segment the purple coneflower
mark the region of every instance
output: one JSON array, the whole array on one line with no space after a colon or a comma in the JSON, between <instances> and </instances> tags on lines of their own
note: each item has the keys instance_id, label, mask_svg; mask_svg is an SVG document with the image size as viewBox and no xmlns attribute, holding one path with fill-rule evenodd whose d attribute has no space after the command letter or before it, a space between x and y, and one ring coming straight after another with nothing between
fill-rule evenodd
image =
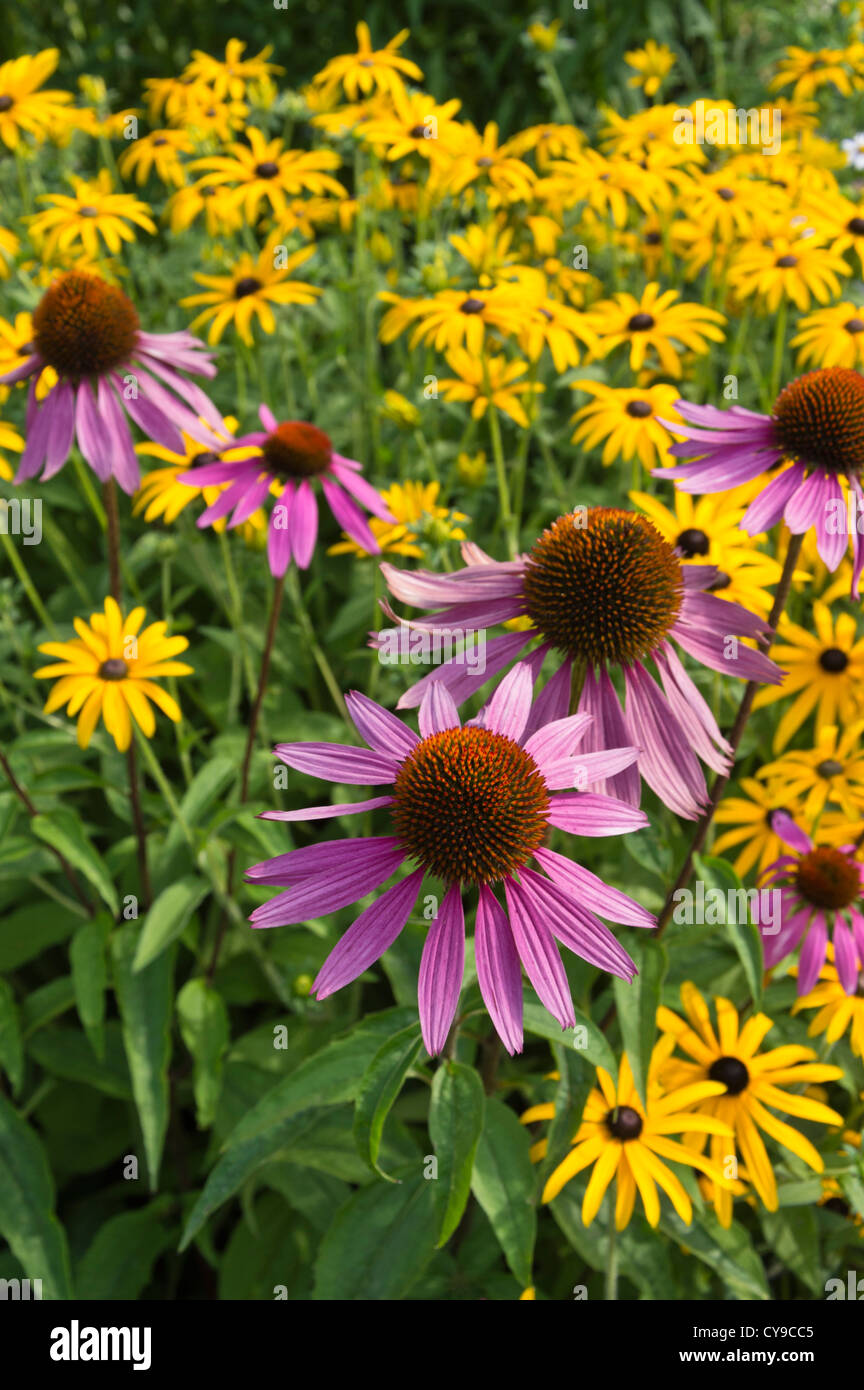
<instances>
[{"instance_id":1,"label":"purple coneflower","mask_svg":"<svg viewBox=\"0 0 864 1390\"><path fill-rule=\"evenodd\" d=\"M864 539L857 522L864 500L860 479L864 458L864 376L852 369L831 366L804 374L783 388L769 417L737 406L724 410L678 400L674 407L687 423L667 425L685 440L670 447L670 454L695 461L667 469L654 470L654 476L673 479L684 492L703 493L723 491L752 480L787 458L793 463L769 482L749 506L740 524L751 535L762 533L782 519L792 534L802 534L815 525L818 553L829 570L836 570L847 550L847 534L851 532L853 560L852 597L859 597L858 585L864 562ZM839 478L845 478L854 495L855 518L850 526L846 522L846 505Z\"/></svg>"},{"instance_id":2,"label":"purple coneflower","mask_svg":"<svg viewBox=\"0 0 864 1390\"><path fill-rule=\"evenodd\" d=\"M531 655L536 674L549 650L564 658L539 698L546 721L568 713L573 667L585 673L578 709L593 716L586 743L594 751L617 743L639 747L639 762L609 778L601 789L639 805L641 776L673 811L686 818L697 818L708 798L699 758L720 774L728 770L730 749L705 701L681 663L670 639L710 669L748 679L777 682L781 672L766 656L737 642L737 634L756 639L767 630L763 620L737 605L707 592L720 575L713 566L686 566L645 516L617 509L598 507L558 518L540 537L527 555L513 561L497 563L470 544L461 547L468 568L447 576L380 566L391 592L402 601L437 612L430 621L410 624L421 628L483 628L527 615L533 627L488 640L484 672L469 670L457 656L403 694L399 707L416 707L432 680L443 681L459 704L539 637L542 643ZM626 695L624 714L609 673L620 666ZM650 658L659 673L662 690L644 663Z\"/></svg>"},{"instance_id":3,"label":"purple coneflower","mask_svg":"<svg viewBox=\"0 0 864 1390\"><path fill-rule=\"evenodd\" d=\"M814 987L825 962L830 928L834 950L834 961L840 982L847 994L855 993L859 978L859 961L864 963L864 903L861 898L864 885L864 866L855 859L856 847L852 844L841 847L815 846L809 836L789 817L784 815L780 824L777 818L773 824L781 838L795 853L779 857L760 877L760 883L778 886L781 896L780 931L764 937L765 966L769 970L796 949L803 939L798 968L798 994L807 994Z\"/></svg>"},{"instance_id":4,"label":"purple coneflower","mask_svg":"<svg viewBox=\"0 0 864 1390\"><path fill-rule=\"evenodd\" d=\"M233 512L229 528L243 523L264 503L275 483L281 490L272 511L268 531L268 558L271 571L276 578L284 575L292 559L300 570L309 568L318 532L318 507L312 483L317 479L337 524L367 552L378 554L381 550L357 502L378 518L391 523L395 520L378 492L361 475L362 464L334 452L329 436L315 425L297 420L279 423L265 404L258 409L263 430L236 438L231 445L232 454L245 447L255 450L243 458L201 466L179 481L195 487L229 483L222 495L197 520L201 528Z\"/></svg>"},{"instance_id":5,"label":"purple coneflower","mask_svg":"<svg viewBox=\"0 0 864 1390\"><path fill-rule=\"evenodd\" d=\"M69 271L58 277L45 292L33 315L33 342L23 363L0 377L0 384L9 385L32 377L27 408L27 441L15 482L20 483L41 474L43 481L55 475L67 460L74 442L102 482L113 476L124 491L133 494L140 485L140 471L126 415L152 440L175 452L184 453L182 431L212 450L220 441L207 427L224 431L223 419L205 393L180 372L212 377L216 370L201 341L186 332L151 334L141 331L138 315L126 293L89 272ZM58 380L41 403L36 398L36 382L46 367L56 372Z\"/></svg>"},{"instance_id":6,"label":"purple coneflower","mask_svg":"<svg viewBox=\"0 0 864 1390\"><path fill-rule=\"evenodd\" d=\"M590 963L628 980L637 973L633 961L596 914L637 927L652 927L654 919L635 901L543 843L551 826L583 837L622 834L647 825L645 814L611 797L573 789L575 785L590 785L633 761L637 750L628 747L584 755L573 754L591 721L583 714L541 725L532 698L533 676L525 662L510 671L486 708L484 726L461 725L456 707L445 686L435 682L428 690L419 711L419 737L397 717L357 691L345 697L351 717L369 749L330 744L281 744L274 752L292 768L334 782L389 786L388 793L360 802L263 813L264 818L291 821L322 819L389 807L394 833L386 836L326 842L299 849L252 867L247 876L255 882L289 887L251 915L256 928L298 923L352 904L411 862L416 866L363 911L328 956L312 987L320 1000L357 978L391 946L407 922L426 873L443 881L446 893L423 946L418 989L423 1039L431 1056L442 1049L456 1011L463 975L465 936L462 888L477 888L475 951L479 986L494 1026L510 1053L522 1050L522 965L542 1003L564 1028L575 1025L569 986L555 939ZM492 889L502 884L506 910Z\"/></svg>"}]
</instances>

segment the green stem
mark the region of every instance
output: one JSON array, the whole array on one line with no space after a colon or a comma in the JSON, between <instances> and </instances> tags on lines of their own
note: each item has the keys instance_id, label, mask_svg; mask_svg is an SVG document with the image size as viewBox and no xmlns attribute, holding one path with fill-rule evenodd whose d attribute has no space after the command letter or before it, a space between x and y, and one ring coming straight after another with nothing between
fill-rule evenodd
<instances>
[{"instance_id":1,"label":"green stem","mask_svg":"<svg viewBox=\"0 0 864 1390\"><path fill-rule=\"evenodd\" d=\"M770 386L770 396L769 409L779 394L782 367L785 344L786 324L788 307L786 299L783 298L778 309L775 336Z\"/></svg>"},{"instance_id":2,"label":"green stem","mask_svg":"<svg viewBox=\"0 0 864 1390\"><path fill-rule=\"evenodd\" d=\"M287 574L287 587L297 620L339 714L350 725L350 720L343 696L326 656L316 637L310 616L303 600L296 568L292 564Z\"/></svg>"},{"instance_id":3,"label":"green stem","mask_svg":"<svg viewBox=\"0 0 864 1390\"><path fill-rule=\"evenodd\" d=\"M40 597L34 586L17 550L5 530L0 530L0 540L28 598L43 625L53 638L57 637L57 630Z\"/></svg>"},{"instance_id":4,"label":"green stem","mask_svg":"<svg viewBox=\"0 0 864 1390\"><path fill-rule=\"evenodd\" d=\"M488 366L484 355L484 375L486 379L489 399L487 413L489 421L490 434L497 481L501 514L501 521L505 531L510 558L514 560L518 552L518 540L515 519L512 511L499 421L497 409L491 399L491 389L488 384Z\"/></svg>"},{"instance_id":5,"label":"green stem","mask_svg":"<svg viewBox=\"0 0 864 1390\"><path fill-rule=\"evenodd\" d=\"M610 1213L608 1232L608 1244L605 1277L605 1295L606 1301L617 1301L618 1295L617 1285L618 1281L618 1267L614 1205L615 1206L611 1188L609 1199Z\"/></svg>"}]
</instances>

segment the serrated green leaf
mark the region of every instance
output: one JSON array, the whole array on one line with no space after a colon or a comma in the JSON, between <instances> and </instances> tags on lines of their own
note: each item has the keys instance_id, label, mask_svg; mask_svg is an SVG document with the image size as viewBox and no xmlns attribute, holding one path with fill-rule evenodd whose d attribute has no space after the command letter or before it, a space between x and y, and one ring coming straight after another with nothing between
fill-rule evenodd
<instances>
[{"instance_id":1,"label":"serrated green leaf","mask_svg":"<svg viewBox=\"0 0 864 1390\"><path fill-rule=\"evenodd\" d=\"M531 1271L537 1224L536 1201L536 1176L530 1157L530 1137L512 1110L498 1100L487 1099L483 1132L477 1148L471 1181L472 1192L488 1218L509 1266L517 1280L526 1288L532 1283Z\"/></svg>"},{"instance_id":2,"label":"serrated green leaf","mask_svg":"<svg viewBox=\"0 0 864 1390\"><path fill-rule=\"evenodd\" d=\"M181 936L192 914L209 891L209 884L198 876L189 875L170 885L157 897L144 918L138 939L133 969L137 972L144 969Z\"/></svg>"},{"instance_id":3,"label":"serrated green leaf","mask_svg":"<svg viewBox=\"0 0 864 1390\"><path fill-rule=\"evenodd\" d=\"M54 1212L54 1189L46 1152L35 1132L4 1097L0 1094L0 1231L23 1268L26 1278L42 1280L42 1298L66 1300L73 1297L68 1247L65 1233Z\"/></svg>"},{"instance_id":4,"label":"serrated green leaf","mask_svg":"<svg viewBox=\"0 0 864 1390\"><path fill-rule=\"evenodd\" d=\"M365 1070L357 1094L354 1123L354 1135L359 1153L372 1168L389 1181L394 1181L377 1165L384 1124L420 1049L422 1041L419 1024L415 1022L388 1039L377 1052Z\"/></svg>"},{"instance_id":5,"label":"serrated green leaf","mask_svg":"<svg viewBox=\"0 0 864 1390\"><path fill-rule=\"evenodd\" d=\"M86 835L80 820L73 812L63 809L57 809L47 814L42 814L32 817L30 824L33 833L61 854L73 868L79 871L97 891L115 917L119 911L119 901L116 889L104 862Z\"/></svg>"},{"instance_id":6,"label":"serrated green leaf","mask_svg":"<svg viewBox=\"0 0 864 1390\"><path fill-rule=\"evenodd\" d=\"M169 1093L168 1070L171 1052L171 1020L173 996L174 949L169 949L144 970L136 971L133 964L138 936L137 928L131 923L112 935L111 946L114 984L122 1023L124 1044L132 1080L133 1092L141 1126L151 1190L156 1189L169 1115Z\"/></svg>"},{"instance_id":7,"label":"serrated green leaf","mask_svg":"<svg viewBox=\"0 0 864 1390\"><path fill-rule=\"evenodd\" d=\"M446 1197L437 1244L438 1248L445 1245L459 1224L470 1196L473 1165L484 1122L485 1098L481 1081L474 1069L458 1062L444 1061L434 1075L429 1115L429 1131L438 1162L438 1180Z\"/></svg>"}]
</instances>

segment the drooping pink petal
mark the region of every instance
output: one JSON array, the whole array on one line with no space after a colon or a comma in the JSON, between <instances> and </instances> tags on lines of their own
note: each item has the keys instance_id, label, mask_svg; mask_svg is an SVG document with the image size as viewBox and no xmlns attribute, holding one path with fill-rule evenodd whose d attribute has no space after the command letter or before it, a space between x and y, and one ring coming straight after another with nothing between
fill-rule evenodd
<instances>
[{"instance_id":1,"label":"drooping pink petal","mask_svg":"<svg viewBox=\"0 0 864 1390\"><path fill-rule=\"evenodd\" d=\"M528 898L523 888L513 878L504 879L506 903L514 942L521 961L538 997L550 1013L560 1024L562 1029L575 1026L575 1019L568 980L552 933L546 923L545 916L535 912L533 900Z\"/></svg>"},{"instance_id":2,"label":"drooping pink petal","mask_svg":"<svg viewBox=\"0 0 864 1390\"><path fill-rule=\"evenodd\" d=\"M545 726L554 723L568 715L570 699L572 667L570 661L564 661L553 674L534 701L523 735L523 745L527 747L525 740ZM544 659L549 647L544 644L537 652L542 652Z\"/></svg>"},{"instance_id":3,"label":"drooping pink petal","mask_svg":"<svg viewBox=\"0 0 864 1390\"><path fill-rule=\"evenodd\" d=\"M624 669L627 703L626 714L633 733L632 742L640 746L639 769L644 779L671 810L685 818L696 819L708 800L704 777L699 763L687 742L686 733L676 718L667 700L645 670L638 663Z\"/></svg>"},{"instance_id":4,"label":"drooping pink petal","mask_svg":"<svg viewBox=\"0 0 864 1390\"><path fill-rule=\"evenodd\" d=\"M817 913L812 921L800 953L798 976L798 990L801 995L808 993L813 989L826 959L828 935L827 924L823 913Z\"/></svg>"},{"instance_id":5,"label":"drooping pink petal","mask_svg":"<svg viewBox=\"0 0 864 1390\"><path fill-rule=\"evenodd\" d=\"M466 662L463 654L443 663L434 671L409 688L399 699L397 708L402 709L416 708L420 705L427 689L434 681L444 681L457 706L476 692L521 652L528 642L534 638L535 633L519 631L486 641L484 662L475 664L473 669Z\"/></svg>"},{"instance_id":6,"label":"drooping pink petal","mask_svg":"<svg viewBox=\"0 0 864 1390\"><path fill-rule=\"evenodd\" d=\"M608 885L585 867L546 847L540 847L534 852L534 857L551 880L580 900L592 911L612 921L636 927L653 928L656 924L655 918L637 902L619 890Z\"/></svg>"},{"instance_id":7,"label":"drooping pink petal","mask_svg":"<svg viewBox=\"0 0 864 1390\"><path fill-rule=\"evenodd\" d=\"M547 922L554 936L565 946L586 961L621 978L630 980L638 973L635 964L607 926L577 902L573 895L531 869L521 869L520 875L523 892L536 920L540 916Z\"/></svg>"},{"instance_id":8,"label":"drooping pink petal","mask_svg":"<svg viewBox=\"0 0 864 1390\"><path fill-rule=\"evenodd\" d=\"M494 1027L511 1056L523 1049L523 1009L520 961L507 915L489 887L481 884L475 924L475 960L480 991Z\"/></svg>"},{"instance_id":9,"label":"drooping pink petal","mask_svg":"<svg viewBox=\"0 0 864 1390\"><path fill-rule=\"evenodd\" d=\"M318 531L318 507L311 484L307 479L303 479L297 486L290 518L290 542L295 562L299 569L307 569L312 560Z\"/></svg>"},{"instance_id":10,"label":"drooping pink petal","mask_svg":"<svg viewBox=\"0 0 864 1390\"><path fill-rule=\"evenodd\" d=\"M806 832L800 827L796 823L790 814L783 810L774 810L771 815L771 830L787 845L801 854L805 854L813 848L812 840Z\"/></svg>"},{"instance_id":11,"label":"drooping pink petal","mask_svg":"<svg viewBox=\"0 0 864 1390\"><path fill-rule=\"evenodd\" d=\"M343 465L340 456L334 454L331 464L331 470L339 483L376 517L392 525L396 520L378 491L364 478L351 469Z\"/></svg>"},{"instance_id":12,"label":"drooping pink petal","mask_svg":"<svg viewBox=\"0 0 864 1390\"><path fill-rule=\"evenodd\" d=\"M840 982L845 992L850 995L855 993L858 977L858 964L854 940L848 925L838 916L833 928L833 941L835 956L835 964Z\"/></svg>"},{"instance_id":13,"label":"drooping pink petal","mask_svg":"<svg viewBox=\"0 0 864 1390\"><path fill-rule=\"evenodd\" d=\"M384 892L348 929L327 958L313 984L312 992L320 1001L357 978L391 946L402 930L412 910L422 883L423 869L418 869Z\"/></svg>"},{"instance_id":14,"label":"drooping pink petal","mask_svg":"<svg viewBox=\"0 0 864 1390\"><path fill-rule=\"evenodd\" d=\"M321 474L320 481L326 500L335 519L340 526L362 549L371 554L380 554L380 547L372 532L364 515L358 506L340 486Z\"/></svg>"},{"instance_id":15,"label":"drooping pink petal","mask_svg":"<svg viewBox=\"0 0 864 1390\"><path fill-rule=\"evenodd\" d=\"M596 674L590 667L585 676L578 709L589 716L592 722L587 728L582 747L583 752L599 752L609 748L632 746L638 743L628 726L609 673L601 667ZM641 798L641 783L638 762L622 770L607 780L605 786L597 785L597 792L616 797L638 808Z\"/></svg>"},{"instance_id":16,"label":"drooping pink petal","mask_svg":"<svg viewBox=\"0 0 864 1390\"><path fill-rule=\"evenodd\" d=\"M454 884L448 890L438 912L429 929L421 958L418 982L418 1000L423 1040L429 1055L434 1056L442 1051L452 1024L459 998L464 970L465 942L465 924L460 885Z\"/></svg>"}]
</instances>

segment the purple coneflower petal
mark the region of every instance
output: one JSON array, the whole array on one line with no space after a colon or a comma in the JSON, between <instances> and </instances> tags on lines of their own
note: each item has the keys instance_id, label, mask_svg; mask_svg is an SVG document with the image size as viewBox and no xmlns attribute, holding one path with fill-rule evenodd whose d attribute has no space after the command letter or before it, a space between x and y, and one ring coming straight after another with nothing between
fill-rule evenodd
<instances>
[{"instance_id":1,"label":"purple coneflower petal","mask_svg":"<svg viewBox=\"0 0 864 1390\"><path fill-rule=\"evenodd\" d=\"M747 508L740 522L740 528L750 535L756 535L771 529L781 518L787 503L797 490L804 476L804 467L796 463L771 481Z\"/></svg>"},{"instance_id":2,"label":"purple coneflower petal","mask_svg":"<svg viewBox=\"0 0 864 1390\"><path fill-rule=\"evenodd\" d=\"M637 902L622 892L606 884L597 876L579 864L548 848L540 847L534 852L534 857L551 880L576 897L594 912L615 922L642 928L653 928L656 924L655 918Z\"/></svg>"},{"instance_id":3,"label":"purple coneflower petal","mask_svg":"<svg viewBox=\"0 0 864 1390\"><path fill-rule=\"evenodd\" d=\"M318 1000L323 999L358 977L390 947L403 929L413 907L422 883L424 870L418 869L384 892L347 930L325 961L312 987L312 992Z\"/></svg>"},{"instance_id":4,"label":"purple coneflower petal","mask_svg":"<svg viewBox=\"0 0 864 1390\"><path fill-rule=\"evenodd\" d=\"M808 834L797 824L788 812L781 810L772 811L771 828L782 841L800 854L804 854L810 851L813 847L812 841Z\"/></svg>"},{"instance_id":5,"label":"purple coneflower petal","mask_svg":"<svg viewBox=\"0 0 864 1390\"><path fill-rule=\"evenodd\" d=\"M245 874L247 880L285 886L312 877L325 876L335 866L362 866L369 862L377 863L382 848L399 849L399 841L394 836L384 836L319 842L263 861L248 868Z\"/></svg>"},{"instance_id":6,"label":"purple coneflower petal","mask_svg":"<svg viewBox=\"0 0 864 1390\"><path fill-rule=\"evenodd\" d=\"M429 1055L434 1056L442 1051L452 1024L459 998L464 970L465 942L465 925L460 885L454 884L448 890L439 910L428 931L421 959L418 982L418 1000L423 1040Z\"/></svg>"},{"instance_id":7,"label":"purple coneflower petal","mask_svg":"<svg viewBox=\"0 0 864 1390\"><path fill-rule=\"evenodd\" d=\"M258 412L260 421L264 431L268 433L272 433L278 429L278 422L273 413L267 405L262 403Z\"/></svg>"},{"instance_id":8,"label":"purple coneflower petal","mask_svg":"<svg viewBox=\"0 0 864 1390\"><path fill-rule=\"evenodd\" d=\"M834 922L833 937L835 964L841 985L847 994L854 994L857 985L858 973L858 964L855 945L851 931L846 923L839 916Z\"/></svg>"},{"instance_id":9,"label":"purple coneflower petal","mask_svg":"<svg viewBox=\"0 0 864 1390\"><path fill-rule=\"evenodd\" d=\"M447 730L462 727L457 708L444 683L433 681L427 689L420 707L418 719L421 737L425 739L433 735Z\"/></svg>"},{"instance_id":10,"label":"purple coneflower petal","mask_svg":"<svg viewBox=\"0 0 864 1390\"><path fill-rule=\"evenodd\" d=\"M709 706L683 667L671 645L667 643L653 654L667 700L682 727L687 729L690 745L698 756L714 771L724 775L729 769L731 748L721 733Z\"/></svg>"},{"instance_id":11,"label":"purple coneflower petal","mask_svg":"<svg viewBox=\"0 0 864 1390\"><path fill-rule=\"evenodd\" d=\"M484 599L497 599L515 596L521 592L524 576L524 566L519 562L491 566L483 565L469 567L454 574L436 574L432 572L401 570L384 561L380 568L388 588L395 598L419 608L437 608L447 603L475 602Z\"/></svg>"},{"instance_id":12,"label":"purple coneflower petal","mask_svg":"<svg viewBox=\"0 0 864 1390\"><path fill-rule=\"evenodd\" d=\"M394 797L388 795L351 803L341 803L312 807L307 807L289 811L268 811L260 813L258 818L271 820L292 822L335 818L339 816L359 814L393 804Z\"/></svg>"},{"instance_id":13,"label":"purple coneflower petal","mask_svg":"<svg viewBox=\"0 0 864 1390\"><path fill-rule=\"evenodd\" d=\"M504 678L486 705L484 726L493 732L518 742L523 733L530 710L533 690L533 680L530 668L524 663L518 663Z\"/></svg>"},{"instance_id":14,"label":"purple coneflower petal","mask_svg":"<svg viewBox=\"0 0 864 1390\"><path fill-rule=\"evenodd\" d=\"M624 670L627 693L627 718L633 732L633 740L643 749L638 765L644 779L671 810L685 818L696 819L707 802L707 791L701 767L690 747L685 734L665 697L644 669L637 664Z\"/></svg>"},{"instance_id":15,"label":"purple coneflower petal","mask_svg":"<svg viewBox=\"0 0 864 1390\"><path fill-rule=\"evenodd\" d=\"M354 858L334 863L324 872L312 878L302 879L299 884L276 896L253 911L249 919L257 929L300 923L340 909L356 902L395 873L405 859L405 850L397 843L395 849L387 836L386 843L373 845L359 864Z\"/></svg>"},{"instance_id":16,"label":"purple coneflower petal","mask_svg":"<svg viewBox=\"0 0 864 1390\"><path fill-rule=\"evenodd\" d=\"M547 761L556 762L563 758L572 757L575 750L583 740L592 721L588 714L577 714L571 716L566 715L543 725L523 741L523 750L531 756L541 770Z\"/></svg>"},{"instance_id":17,"label":"purple coneflower petal","mask_svg":"<svg viewBox=\"0 0 864 1390\"><path fill-rule=\"evenodd\" d=\"M197 527L202 528L209 526L228 515L234 508L242 503L253 484L247 476L242 476L228 485L215 501L207 507L197 520ZM206 481L197 478L197 474L209 471L209 467L205 465L199 470L193 468L180 477L180 481L192 485L206 486Z\"/></svg>"},{"instance_id":18,"label":"purple coneflower petal","mask_svg":"<svg viewBox=\"0 0 864 1390\"><path fill-rule=\"evenodd\" d=\"M570 661L564 661L549 679L543 689L534 701L523 736L524 741L544 727L566 717L569 710L572 668ZM536 651L542 651L544 658L549 647L545 644Z\"/></svg>"},{"instance_id":19,"label":"purple coneflower petal","mask_svg":"<svg viewBox=\"0 0 864 1390\"><path fill-rule=\"evenodd\" d=\"M801 995L808 993L813 989L826 959L828 934L824 913L817 913L812 921L800 953L798 975L798 990Z\"/></svg>"},{"instance_id":20,"label":"purple coneflower petal","mask_svg":"<svg viewBox=\"0 0 864 1390\"><path fill-rule=\"evenodd\" d=\"M76 435L81 452L101 481L106 482L111 475L111 457L102 427L96 403L89 382L83 378L77 387L76 406Z\"/></svg>"},{"instance_id":21,"label":"purple coneflower petal","mask_svg":"<svg viewBox=\"0 0 864 1390\"><path fill-rule=\"evenodd\" d=\"M268 530L267 543L268 564L274 577L281 578L285 573L292 559L290 522L290 517L294 499L294 484L287 484L271 514Z\"/></svg>"},{"instance_id":22,"label":"purple coneflower petal","mask_svg":"<svg viewBox=\"0 0 864 1390\"><path fill-rule=\"evenodd\" d=\"M27 435L24 449L16 476L16 483L27 480L38 474L45 460L53 430L55 413L58 402L59 385L55 385L38 410L34 410L36 399L34 382L29 389Z\"/></svg>"},{"instance_id":23,"label":"purple coneflower petal","mask_svg":"<svg viewBox=\"0 0 864 1390\"><path fill-rule=\"evenodd\" d=\"M42 480L47 481L59 471L68 458L74 437L75 425L75 394L70 382L59 381L52 393L55 397L53 412L51 419Z\"/></svg>"},{"instance_id":24,"label":"purple coneflower petal","mask_svg":"<svg viewBox=\"0 0 864 1390\"><path fill-rule=\"evenodd\" d=\"M536 635L532 632L516 632L493 638L486 643L485 658L482 670L472 669L467 665L462 655L443 663L433 672L408 689L399 699L396 708L411 709L420 705L427 689L435 681L444 681L457 706L475 693L522 651L525 646Z\"/></svg>"},{"instance_id":25,"label":"purple coneflower petal","mask_svg":"<svg viewBox=\"0 0 864 1390\"><path fill-rule=\"evenodd\" d=\"M520 961L507 915L489 888L481 884L475 922L475 960L480 991L494 1026L510 1055L521 1052L523 1047L523 1005Z\"/></svg>"},{"instance_id":26,"label":"purple coneflower petal","mask_svg":"<svg viewBox=\"0 0 864 1390\"><path fill-rule=\"evenodd\" d=\"M574 834L590 837L621 834L640 829L649 824L645 813L629 804L607 795L583 792L569 794L565 793L551 797L547 819L551 825Z\"/></svg>"},{"instance_id":27,"label":"purple coneflower petal","mask_svg":"<svg viewBox=\"0 0 864 1390\"><path fill-rule=\"evenodd\" d=\"M268 496L270 491L271 481L269 477L265 477L245 486L245 491L235 508L230 524L231 528L237 527L249 519L262 505Z\"/></svg>"},{"instance_id":28,"label":"purple coneflower petal","mask_svg":"<svg viewBox=\"0 0 864 1390\"><path fill-rule=\"evenodd\" d=\"M37 353L26 359L23 363L6 373L0 375L0 385L13 385L41 371L45 365L44 361Z\"/></svg>"},{"instance_id":29,"label":"purple coneflower petal","mask_svg":"<svg viewBox=\"0 0 864 1390\"><path fill-rule=\"evenodd\" d=\"M848 544L846 530L846 506L843 492L836 475L829 474L826 478L826 486L821 509L816 519L817 551L824 564L832 572L838 567L845 554ZM838 517L843 519L841 525L836 525ZM833 519L833 527L828 524Z\"/></svg>"},{"instance_id":30,"label":"purple coneflower petal","mask_svg":"<svg viewBox=\"0 0 864 1390\"><path fill-rule=\"evenodd\" d=\"M321 475L320 481L326 500L335 519L342 529L360 546L369 554L380 554L380 547L372 532L364 515L358 506L338 484Z\"/></svg>"},{"instance_id":31,"label":"purple coneflower petal","mask_svg":"<svg viewBox=\"0 0 864 1390\"><path fill-rule=\"evenodd\" d=\"M521 886L535 919L541 916L548 924L553 934L564 946L591 964L625 979L631 979L638 973L635 964L608 927L575 900L573 895L529 868L520 870Z\"/></svg>"},{"instance_id":32,"label":"purple coneflower petal","mask_svg":"<svg viewBox=\"0 0 864 1390\"><path fill-rule=\"evenodd\" d=\"M97 389L97 407L106 437L107 445L112 457L112 473L121 489L131 496L140 486L140 469L126 418L108 380L104 377L99 377Z\"/></svg>"},{"instance_id":33,"label":"purple coneflower petal","mask_svg":"<svg viewBox=\"0 0 864 1390\"><path fill-rule=\"evenodd\" d=\"M312 559L318 532L318 507L311 484L307 479L303 479L297 486L290 518L290 542L296 565L301 569L307 569Z\"/></svg>"},{"instance_id":34,"label":"purple coneflower petal","mask_svg":"<svg viewBox=\"0 0 864 1390\"><path fill-rule=\"evenodd\" d=\"M823 470L816 470L802 481L786 506L784 520L789 530L795 534L803 533L816 523L818 516L824 512L824 500L827 494L828 475Z\"/></svg>"},{"instance_id":35,"label":"purple coneflower petal","mask_svg":"<svg viewBox=\"0 0 864 1390\"><path fill-rule=\"evenodd\" d=\"M338 456L334 455L331 462L331 471L339 483L375 516L385 522L393 524L396 520L378 491L364 478L358 475L351 469L344 466Z\"/></svg>"},{"instance_id":36,"label":"purple coneflower petal","mask_svg":"<svg viewBox=\"0 0 864 1390\"><path fill-rule=\"evenodd\" d=\"M125 410L146 436L163 447L181 455L185 454L181 430L156 405L145 396L134 394L128 398L124 394L124 381L116 372L111 379L122 397Z\"/></svg>"},{"instance_id":37,"label":"purple coneflower petal","mask_svg":"<svg viewBox=\"0 0 864 1390\"><path fill-rule=\"evenodd\" d=\"M504 884L508 913L514 942L521 961L538 997L550 1013L560 1024L562 1029L575 1026L575 1019L568 980L553 935L546 923L544 913L535 914L532 900L528 899L522 887L513 878L505 878Z\"/></svg>"},{"instance_id":38,"label":"purple coneflower petal","mask_svg":"<svg viewBox=\"0 0 864 1390\"><path fill-rule=\"evenodd\" d=\"M806 928L809 916L809 909L791 910L787 911L788 896L782 903L780 931L769 934L762 931L765 969L771 969L796 948Z\"/></svg>"},{"instance_id":39,"label":"purple coneflower petal","mask_svg":"<svg viewBox=\"0 0 864 1390\"><path fill-rule=\"evenodd\" d=\"M360 692L352 691L346 694L345 701L351 718L358 732L371 749L389 758L402 759L411 753L419 741L418 736L394 714Z\"/></svg>"},{"instance_id":40,"label":"purple coneflower petal","mask_svg":"<svg viewBox=\"0 0 864 1390\"><path fill-rule=\"evenodd\" d=\"M601 668L596 674L589 668L585 676L579 704L580 711L588 714L592 720L584 739L584 752L598 752L610 748L629 746L636 742L632 736L608 672ZM638 808L641 797L641 783L638 764L634 764L608 779L605 786L597 786L597 791L620 799Z\"/></svg>"},{"instance_id":41,"label":"purple coneflower petal","mask_svg":"<svg viewBox=\"0 0 864 1390\"><path fill-rule=\"evenodd\" d=\"M277 745L274 750L277 757L293 769L328 781L362 785L374 785L393 782L400 764L395 757L347 745L324 743L291 743Z\"/></svg>"},{"instance_id":42,"label":"purple coneflower petal","mask_svg":"<svg viewBox=\"0 0 864 1390\"><path fill-rule=\"evenodd\" d=\"M147 353L145 359L150 371L160 378L180 400L192 408L192 418L197 432L186 430L194 438L199 438L210 447L217 447L223 443L217 436L223 436L228 432L223 418L207 394L194 382L179 374L174 368L152 354ZM201 425L199 416L210 425L211 431ZM195 370L200 373L202 364L197 364ZM216 431L216 444L211 443L215 436L210 432ZM152 391L149 387L147 394L152 395Z\"/></svg>"}]
</instances>

